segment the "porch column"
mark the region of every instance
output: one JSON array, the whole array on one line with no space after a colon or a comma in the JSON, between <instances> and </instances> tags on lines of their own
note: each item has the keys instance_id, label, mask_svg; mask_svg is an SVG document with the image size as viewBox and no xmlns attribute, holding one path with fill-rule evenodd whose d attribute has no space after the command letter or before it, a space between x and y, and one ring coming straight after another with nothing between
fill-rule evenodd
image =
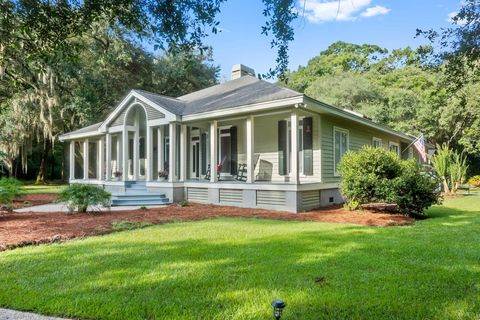
<instances>
[{"instance_id":1,"label":"porch column","mask_svg":"<svg viewBox=\"0 0 480 320\"><path fill-rule=\"evenodd\" d=\"M298 115L295 109L291 115L291 163L290 182L295 183L293 184L298 184L299 179L298 152L299 154L298 145Z\"/></svg>"},{"instance_id":2,"label":"porch column","mask_svg":"<svg viewBox=\"0 0 480 320\"><path fill-rule=\"evenodd\" d=\"M153 152L153 145L152 132L152 128L147 126L146 141L146 179L147 181L151 181L153 177L153 156L152 158Z\"/></svg>"},{"instance_id":3,"label":"porch column","mask_svg":"<svg viewBox=\"0 0 480 320\"><path fill-rule=\"evenodd\" d=\"M100 138L98 142L98 152L97 157L98 155L97 163L98 161L98 172L97 179L101 181L104 180L104 176L103 175L105 167L104 146L104 138Z\"/></svg>"},{"instance_id":4,"label":"porch column","mask_svg":"<svg viewBox=\"0 0 480 320\"><path fill-rule=\"evenodd\" d=\"M217 165L218 151L217 142L218 138L217 133L217 122L218 121L214 120L210 123L210 167L211 173L210 182L214 182L213 183L218 181L217 174Z\"/></svg>"},{"instance_id":5,"label":"porch column","mask_svg":"<svg viewBox=\"0 0 480 320\"><path fill-rule=\"evenodd\" d=\"M110 180L112 175L111 171L112 171L111 165L111 161L112 143L111 134L107 133L106 136L106 143L105 141L106 147L106 168L105 179L106 181Z\"/></svg>"},{"instance_id":6,"label":"porch column","mask_svg":"<svg viewBox=\"0 0 480 320\"><path fill-rule=\"evenodd\" d=\"M168 181L171 182L175 182L176 180L176 128L177 124L175 123L170 123L169 126L169 168Z\"/></svg>"},{"instance_id":7,"label":"porch column","mask_svg":"<svg viewBox=\"0 0 480 320\"><path fill-rule=\"evenodd\" d=\"M133 155L133 173L134 179L135 181L139 179L139 133L138 129L137 129L134 134L134 139L133 146L134 150Z\"/></svg>"},{"instance_id":8,"label":"porch column","mask_svg":"<svg viewBox=\"0 0 480 320\"><path fill-rule=\"evenodd\" d=\"M163 171L164 169L164 143L163 128L161 125L157 130L157 139L158 163L157 168L158 166L158 171Z\"/></svg>"},{"instance_id":9,"label":"porch column","mask_svg":"<svg viewBox=\"0 0 480 320\"><path fill-rule=\"evenodd\" d=\"M128 155L129 151L128 148L128 132L126 128L125 127L122 133L122 180L127 182L128 178Z\"/></svg>"},{"instance_id":10,"label":"porch column","mask_svg":"<svg viewBox=\"0 0 480 320\"><path fill-rule=\"evenodd\" d=\"M255 117L251 116L247 118L246 123L246 136L247 158L247 173L246 182L248 183L252 183L255 181L254 176L254 164L255 166L254 159L254 118Z\"/></svg>"},{"instance_id":11,"label":"porch column","mask_svg":"<svg viewBox=\"0 0 480 320\"><path fill-rule=\"evenodd\" d=\"M69 160L70 164L69 171L69 178L70 180L74 180L75 178L75 141L73 140L69 142L71 143L70 144L69 149L70 147Z\"/></svg>"},{"instance_id":12,"label":"porch column","mask_svg":"<svg viewBox=\"0 0 480 320\"><path fill-rule=\"evenodd\" d=\"M179 143L180 149L180 179L181 181L185 181L187 176L186 172L187 170L187 158L186 160L187 152L187 126L182 124L181 126L180 135L180 145Z\"/></svg>"},{"instance_id":13,"label":"porch column","mask_svg":"<svg viewBox=\"0 0 480 320\"><path fill-rule=\"evenodd\" d=\"M116 167L116 171L118 171L122 172L123 163L122 152L122 144L121 142L122 136L120 133L118 136L117 134L116 145L116 156L117 162Z\"/></svg>"},{"instance_id":14,"label":"porch column","mask_svg":"<svg viewBox=\"0 0 480 320\"><path fill-rule=\"evenodd\" d=\"M85 139L83 145L84 156L83 160L84 164L84 180L88 180L89 162L89 140L87 139Z\"/></svg>"}]
</instances>

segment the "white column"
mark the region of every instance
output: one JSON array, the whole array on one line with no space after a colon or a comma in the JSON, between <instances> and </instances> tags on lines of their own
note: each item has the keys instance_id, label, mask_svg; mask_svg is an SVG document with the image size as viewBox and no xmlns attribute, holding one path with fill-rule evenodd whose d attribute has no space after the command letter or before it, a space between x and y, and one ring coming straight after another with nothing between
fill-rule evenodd
<instances>
[{"instance_id":1,"label":"white column","mask_svg":"<svg viewBox=\"0 0 480 320\"><path fill-rule=\"evenodd\" d=\"M124 128L122 135L122 180L127 182L128 178L128 132L126 128Z\"/></svg>"},{"instance_id":2,"label":"white column","mask_svg":"<svg viewBox=\"0 0 480 320\"><path fill-rule=\"evenodd\" d=\"M89 141L87 138L85 141L84 139L83 148L84 150L83 155L84 169L84 180L87 180L88 178L89 164Z\"/></svg>"},{"instance_id":3,"label":"white column","mask_svg":"<svg viewBox=\"0 0 480 320\"><path fill-rule=\"evenodd\" d=\"M158 171L163 171L164 169L164 143L163 128L161 125L157 130L157 139L158 163L157 168L158 166Z\"/></svg>"},{"instance_id":4,"label":"white column","mask_svg":"<svg viewBox=\"0 0 480 320\"><path fill-rule=\"evenodd\" d=\"M75 178L75 141L71 140L73 141L70 141L70 146L69 160L70 164L69 171L69 178L70 180L74 180Z\"/></svg>"},{"instance_id":5,"label":"white column","mask_svg":"<svg viewBox=\"0 0 480 320\"><path fill-rule=\"evenodd\" d=\"M217 121L215 120L210 123L210 165L211 173L210 182L216 182L218 181L217 174L217 159L218 157L217 152L218 154L217 143L218 138L217 131Z\"/></svg>"},{"instance_id":6,"label":"white column","mask_svg":"<svg viewBox=\"0 0 480 320\"><path fill-rule=\"evenodd\" d=\"M98 172L97 176L98 180L104 180L104 171L105 167L104 144L104 138L100 138L98 142L98 151L97 156L98 168Z\"/></svg>"},{"instance_id":7,"label":"white column","mask_svg":"<svg viewBox=\"0 0 480 320\"><path fill-rule=\"evenodd\" d=\"M290 182L297 184L299 180L298 151L298 116L296 112L297 111L293 111L291 115L291 165Z\"/></svg>"},{"instance_id":8,"label":"white column","mask_svg":"<svg viewBox=\"0 0 480 320\"><path fill-rule=\"evenodd\" d=\"M106 136L106 166L105 180L108 181L111 179L112 174L111 161L112 143L111 134L107 133Z\"/></svg>"},{"instance_id":9,"label":"white column","mask_svg":"<svg viewBox=\"0 0 480 320\"><path fill-rule=\"evenodd\" d=\"M180 135L180 145L179 143L180 149L180 179L181 181L185 181L187 176L187 158L186 160L187 154L187 126L182 124L181 126Z\"/></svg>"},{"instance_id":10,"label":"white column","mask_svg":"<svg viewBox=\"0 0 480 320\"><path fill-rule=\"evenodd\" d=\"M172 182L176 181L176 173L175 175L176 167L176 128L177 124L175 123L170 123L169 126L169 167L168 182Z\"/></svg>"},{"instance_id":11,"label":"white column","mask_svg":"<svg viewBox=\"0 0 480 320\"><path fill-rule=\"evenodd\" d=\"M122 149L122 144L121 142L123 138L121 133L120 135L117 135L116 144L116 152L117 166L116 170L122 172L123 164L123 159L122 154L123 156Z\"/></svg>"},{"instance_id":12,"label":"white column","mask_svg":"<svg viewBox=\"0 0 480 320\"><path fill-rule=\"evenodd\" d=\"M134 179L135 181L139 179L139 133L138 129L137 129L134 134L134 138L133 147L134 148L133 153L133 165Z\"/></svg>"},{"instance_id":13,"label":"white column","mask_svg":"<svg viewBox=\"0 0 480 320\"><path fill-rule=\"evenodd\" d=\"M146 179L147 181L151 181L153 177L153 145L152 132L152 128L147 126L146 141Z\"/></svg>"},{"instance_id":14,"label":"white column","mask_svg":"<svg viewBox=\"0 0 480 320\"><path fill-rule=\"evenodd\" d=\"M246 136L247 158L247 177L246 182L248 183L252 183L255 181L254 176L254 120L253 116L251 116L247 118L246 123Z\"/></svg>"}]
</instances>

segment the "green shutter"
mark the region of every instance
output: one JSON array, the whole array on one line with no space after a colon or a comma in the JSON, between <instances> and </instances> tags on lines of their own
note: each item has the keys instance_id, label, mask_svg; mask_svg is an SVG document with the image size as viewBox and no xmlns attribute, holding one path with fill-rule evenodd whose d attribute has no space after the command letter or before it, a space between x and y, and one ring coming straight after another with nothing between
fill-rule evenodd
<instances>
[{"instance_id":1,"label":"green shutter","mask_svg":"<svg viewBox=\"0 0 480 320\"><path fill-rule=\"evenodd\" d=\"M313 175L313 121L312 117L307 117L303 119L303 173L306 175Z\"/></svg>"},{"instance_id":2,"label":"green shutter","mask_svg":"<svg viewBox=\"0 0 480 320\"><path fill-rule=\"evenodd\" d=\"M287 173L287 122L286 120L282 120L278 122L278 152L279 174L281 175L286 175Z\"/></svg>"}]
</instances>

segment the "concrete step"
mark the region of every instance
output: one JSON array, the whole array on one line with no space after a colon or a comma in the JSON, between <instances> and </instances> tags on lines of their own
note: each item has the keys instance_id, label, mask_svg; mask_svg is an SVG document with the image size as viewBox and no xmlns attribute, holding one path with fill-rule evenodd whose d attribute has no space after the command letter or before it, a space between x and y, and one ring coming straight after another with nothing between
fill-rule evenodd
<instances>
[{"instance_id":1,"label":"concrete step","mask_svg":"<svg viewBox=\"0 0 480 320\"><path fill-rule=\"evenodd\" d=\"M145 199L139 198L137 199L132 200L120 199L112 199L112 206L135 206L154 205L161 205L170 204L169 200L165 198L161 199Z\"/></svg>"},{"instance_id":2,"label":"concrete step","mask_svg":"<svg viewBox=\"0 0 480 320\"><path fill-rule=\"evenodd\" d=\"M122 194L118 195L112 195L112 200L127 200L146 199L151 199L155 200L160 199L166 199L166 196L163 194L160 195L156 194L136 194L138 195L132 194Z\"/></svg>"}]
</instances>

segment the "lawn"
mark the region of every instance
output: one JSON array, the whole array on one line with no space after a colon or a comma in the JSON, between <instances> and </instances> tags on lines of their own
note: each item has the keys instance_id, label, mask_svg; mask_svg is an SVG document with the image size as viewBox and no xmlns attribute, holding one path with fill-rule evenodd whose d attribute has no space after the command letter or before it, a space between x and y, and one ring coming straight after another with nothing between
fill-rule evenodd
<instances>
[{"instance_id":1,"label":"lawn","mask_svg":"<svg viewBox=\"0 0 480 320\"><path fill-rule=\"evenodd\" d=\"M366 227L342 224L226 218L168 224L57 244L23 248L0 253L0 306L49 314L94 319L271 319L270 301L278 297L284 299L287 305L283 319L476 319L480 316L480 196L447 199L444 206L433 207L428 214L432 217L407 227Z\"/></svg>"},{"instance_id":2,"label":"lawn","mask_svg":"<svg viewBox=\"0 0 480 320\"><path fill-rule=\"evenodd\" d=\"M51 193L58 193L66 187L66 184L62 184L60 183L56 184L40 185L36 185L32 183L26 183L28 184L24 184L21 188L21 194L30 194Z\"/></svg>"}]
</instances>

